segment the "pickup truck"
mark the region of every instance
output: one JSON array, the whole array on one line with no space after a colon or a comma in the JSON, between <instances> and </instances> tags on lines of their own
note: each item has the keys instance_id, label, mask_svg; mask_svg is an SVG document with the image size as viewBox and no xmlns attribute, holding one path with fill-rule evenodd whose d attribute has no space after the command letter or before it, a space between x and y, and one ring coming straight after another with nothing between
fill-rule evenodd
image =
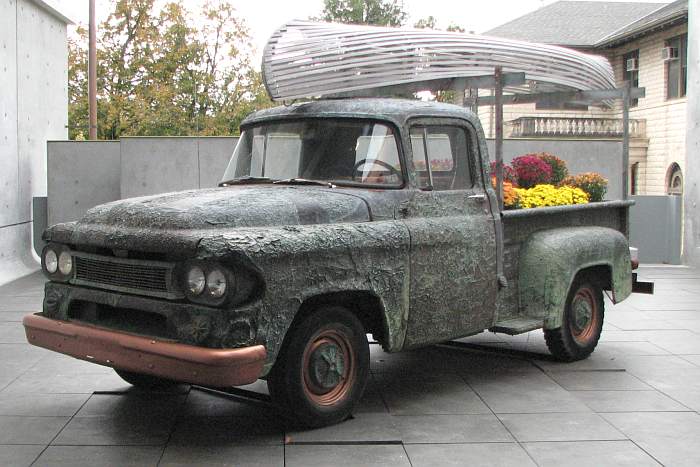
<instances>
[{"instance_id":1,"label":"pickup truck","mask_svg":"<svg viewBox=\"0 0 700 467\"><path fill-rule=\"evenodd\" d=\"M605 290L615 304L629 297L636 285L627 237L629 200L501 212L490 178L488 150L478 118L460 106L398 99L337 99L308 102L259 111L244 119L239 140L219 187L127 199L91 208L80 221L53 225L45 231L41 266L48 279L42 311L24 318L29 343L115 369L128 383L147 388L180 382L212 387L234 387L266 379L272 400L305 426L322 426L345 420L364 391L369 371L368 333L389 353L412 349L490 330L514 335L542 327L551 353L565 362L586 358L595 348L603 327Z\"/></svg>"}]
</instances>

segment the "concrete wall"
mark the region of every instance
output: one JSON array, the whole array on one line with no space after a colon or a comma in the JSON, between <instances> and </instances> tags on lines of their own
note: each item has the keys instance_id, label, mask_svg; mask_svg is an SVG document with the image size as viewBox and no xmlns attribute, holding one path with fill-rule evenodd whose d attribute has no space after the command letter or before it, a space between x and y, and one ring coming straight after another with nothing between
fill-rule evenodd
<instances>
[{"instance_id":1,"label":"concrete wall","mask_svg":"<svg viewBox=\"0 0 700 467\"><path fill-rule=\"evenodd\" d=\"M46 195L46 140L67 137L67 48L65 19L61 19L31 0L0 0L0 188L2 195L0 199L0 284L30 272L38 266L31 255L32 197Z\"/></svg>"},{"instance_id":2,"label":"concrete wall","mask_svg":"<svg viewBox=\"0 0 700 467\"><path fill-rule=\"evenodd\" d=\"M237 141L237 137L129 137L116 141L52 141L48 143L48 225L77 220L90 208L96 205L120 199L194 188L214 187L220 181Z\"/></svg>"},{"instance_id":3,"label":"concrete wall","mask_svg":"<svg viewBox=\"0 0 700 467\"><path fill-rule=\"evenodd\" d=\"M686 167L684 185L685 206L684 259L686 263L700 267L700 205L700 153L700 0L689 0L689 41L688 64L688 90L686 162Z\"/></svg>"},{"instance_id":4,"label":"concrete wall","mask_svg":"<svg viewBox=\"0 0 700 467\"><path fill-rule=\"evenodd\" d=\"M630 245L639 248L639 260L643 263L650 263L681 264L682 204L681 196L660 195L658 196L631 196L636 203L630 210Z\"/></svg>"},{"instance_id":5,"label":"concrete wall","mask_svg":"<svg viewBox=\"0 0 700 467\"><path fill-rule=\"evenodd\" d=\"M566 161L571 174L595 171L609 180L607 199L619 199L622 194L621 182L622 178L622 142L614 140L551 140L537 138L539 139L512 139L504 140L503 150L505 162L510 162L513 158L527 153L542 152L549 152ZM494 140L488 140L489 151L493 160Z\"/></svg>"}]
</instances>

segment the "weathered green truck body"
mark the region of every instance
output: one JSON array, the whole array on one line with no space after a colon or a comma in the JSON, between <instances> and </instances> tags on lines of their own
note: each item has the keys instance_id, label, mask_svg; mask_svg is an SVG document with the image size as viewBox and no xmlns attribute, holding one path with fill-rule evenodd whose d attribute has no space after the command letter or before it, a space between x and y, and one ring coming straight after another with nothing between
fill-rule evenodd
<instances>
[{"instance_id":1,"label":"weathered green truck body","mask_svg":"<svg viewBox=\"0 0 700 467\"><path fill-rule=\"evenodd\" d=\"M245 174L218 187L124 200L94 207L79 222L54 225L43 234L47 243L42 264L48 279L43 310L25 320L29 342L127 372L205 385L237 385L286 371L295 337L311 318L322 324L323 310L349 314L390 353L478 333L486 329L515 333L537 329L562 330L574 283L583 271L596 292L579 304L580 332L595 311L600 290L610 289L615 303L625 299L634 288L626 232L629 202L616 201L574 206L500 212L490 181L488 152L478 118L457 106L401 100L360 99L312 102L258 112L242 123L245 133L229 168ZM329 367L351 379L354 370L362 377L362 351L356 359L348 357L353 349L331 335L319 340L303 360L318 374L309 385L317 394L332 394L337 381L327 375ZM274 156L283 162L266 170L282 173L298 166L297 178L276 181L261 176ZM338 168L334 158L318 148L336 145ZM318 404L325 410L344 401L338 398ZM434 162L432 156L440 151L453 161ZM342 174L332 181L324 173ZM298 156L276 156L285 150ZM311 351L322 347L317 359Z\"/></svg>"}]
</instances>

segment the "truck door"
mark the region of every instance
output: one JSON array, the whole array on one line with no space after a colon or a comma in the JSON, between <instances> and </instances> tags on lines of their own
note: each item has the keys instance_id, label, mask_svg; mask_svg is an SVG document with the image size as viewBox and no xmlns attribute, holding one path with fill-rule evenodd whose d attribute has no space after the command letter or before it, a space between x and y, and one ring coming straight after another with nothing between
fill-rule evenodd
<instances>
[{"instance_id":1,"label":"truck door","mask_svg":"<svg viewBox=\"0 0 700 467\"><path fill-rule=\"evenodd\" d=\"M443 341L480 331L491 326L494 320L497 285L495 228L485 187L491 181L483 179L476 133L471 126L460 120L415 120L410 127L410 139L406 153L409 166L412 160L418 186L409 199L400 208L400 214L409 229L411 239L409 316L405 347Z\"/></svg>"}]
</instances>

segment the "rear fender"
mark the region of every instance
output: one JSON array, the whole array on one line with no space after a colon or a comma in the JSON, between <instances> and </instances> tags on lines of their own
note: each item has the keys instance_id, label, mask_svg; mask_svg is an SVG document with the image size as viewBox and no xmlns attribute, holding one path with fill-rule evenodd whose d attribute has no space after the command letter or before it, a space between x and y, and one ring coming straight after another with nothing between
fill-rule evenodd
<instances>
[{"instance_id":1,"label":"rear fender","mask_svg":"<svg viewBox=\"0 0 700 467\"><path fill-rule=\"evenodd\" d=\"M624 300L632 293L631 262L627 239L623 234L613 229L600 227L574 227L546 230L533 233L522 245L519 256L519 300L521 313L529 317L542 318L545 329L555 329L561 326L564 308L569 290L574 279L579 272L597 266L599 272L601 266L609 271L609 276L601 277L603 288L611 290L614 303Z\"/></svg>"}]
</instances>

